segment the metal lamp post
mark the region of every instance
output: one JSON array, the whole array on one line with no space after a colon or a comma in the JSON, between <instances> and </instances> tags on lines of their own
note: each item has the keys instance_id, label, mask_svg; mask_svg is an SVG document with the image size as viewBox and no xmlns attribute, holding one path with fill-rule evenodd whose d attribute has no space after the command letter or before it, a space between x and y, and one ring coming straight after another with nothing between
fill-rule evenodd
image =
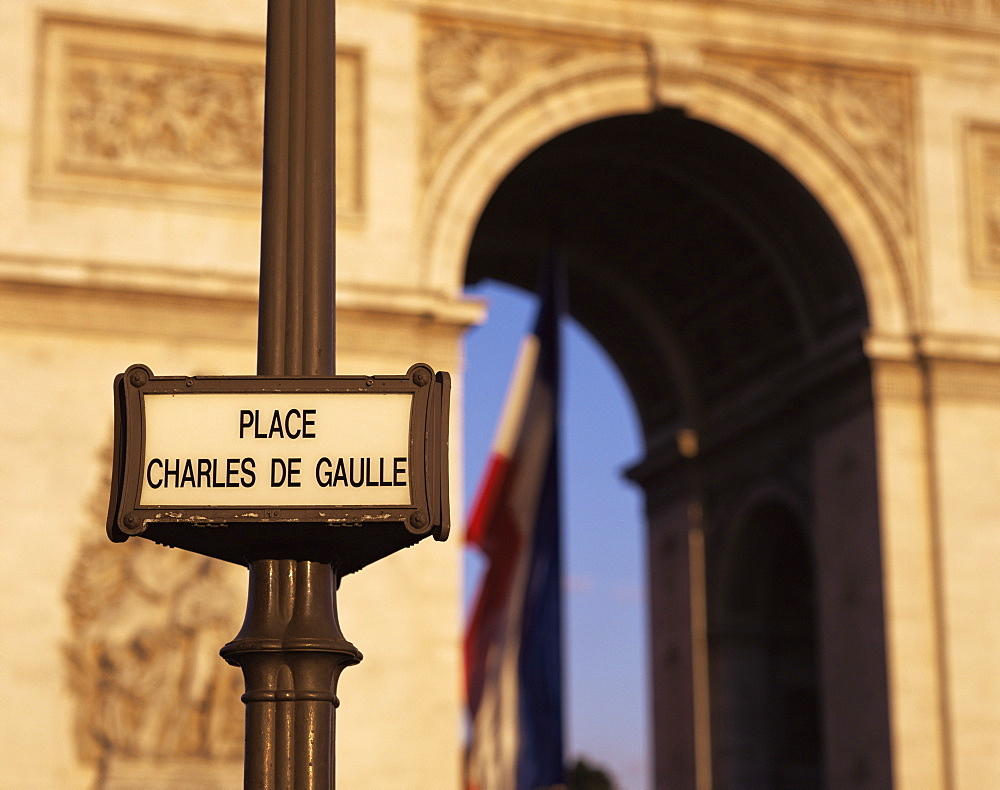
<instances>
[{"instance_id":1,"label":"metal lamp post","mask_svg":"<svg viewBox=\"0 0 1000 790\"><path fill-rule=\"evenodd\" d=\"M268 0L262 214L257 374L282 376L332 376L335 372L335 29L334 0ZM262 557L251 559L247 613L240 634L220 651L227 661L242 668L246 686L245 788L257 790L324 789L335 787L334 742L337 680L344 667L359 663L362 654L343 637L335 608L339 573L334 564L297 557Z\"/></svg>"},{"instance_id":2,"label":"metal lamp post","mask_svg":"<svg viewBox=\"0 0 1000 790\"><path fill-rule=\"evenodd\" d=\"M447 441L450 375L415 362L404 375L335 376L334 0L269 0L268 20L258 361L257 376L155 376L144 364L133 365L115 379L115 443L107 532L115 543L136 536L250 567L248 604L244 627L220 654L244 671L246 714L245 786L257 790L325 790L333 787L336 687L342 668L359 662L362 654L341 634L335 605L339 578L430 536L445 541L449 530Z\"/></svg>"}]
</instances>

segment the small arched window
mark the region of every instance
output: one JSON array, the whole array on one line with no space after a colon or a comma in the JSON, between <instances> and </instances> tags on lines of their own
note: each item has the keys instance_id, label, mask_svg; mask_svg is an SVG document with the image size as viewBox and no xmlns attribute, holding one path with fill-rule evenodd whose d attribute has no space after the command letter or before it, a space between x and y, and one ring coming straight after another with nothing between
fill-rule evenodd
<instances>
[{"instance_id":1,"label":"small arched window","mask_svg":"<svg viewBox=\"0 0 1000 790\"><path fill-rule=\"evenodd\" d=\"M784 504L771 499L754 506L738 524L729 545L715 609L716 621L709 636L712 690L713 771L716 787L746 790L805 790L822 787L822 745L816 609L813 564L803 525L795 513Z\"/></svg>"}]
</instances>

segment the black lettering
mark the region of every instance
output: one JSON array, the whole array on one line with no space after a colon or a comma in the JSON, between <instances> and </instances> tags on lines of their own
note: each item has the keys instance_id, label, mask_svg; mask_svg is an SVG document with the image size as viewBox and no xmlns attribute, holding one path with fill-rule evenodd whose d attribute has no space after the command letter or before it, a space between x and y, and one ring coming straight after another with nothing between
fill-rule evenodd
<instances>
[{"instance_id":1,"label":"black lettering","mask_svg":"<svg viewBox=\"0 0 1000 790\"><path fill-rule=\"evenodd\" d=\"M283 460L278 458L272 458L271 463L271 487L279 487L283 485L287 476L287 472L285 464ZM280 478L276 476L280 471Z\"/></svg>"},{"instance_id":2,"label":"black lettering","mask_svg":"<svg viewBox=\"0 0 1000 790\"><path fill-rule=\"evenodd\" d=\"M407 460L405 457L394 457L393 482L393 486L405 486L406 484L405 480L400 480L400 477L406 475L405 464Z\"/></svg>"},{"instance_id":3,"label":"black lettering","mask_svg":"<svg viewBox=\"0 0 1000 790\"><path fill-rule=\"evenodd\" d=\"M366 459L366 479L365 484L370 487L373 486L378 486L378 483L371 479L371 469L372 465L371 461L372 459L370 457Z\"/></svg>"},{"instance_id":4,"label":"black lettering","mask_svg":"<svg viewBox=\"0 0 1000 790\"><path fill-rule=\"evenodd\" d=\"M240 459L234 458L230 458L226 460L226 477L224 487L239 487L239 484L236 479L239 472Z\"/></svg>"},{"instance_id":5,"label":"black lettering","mask_svg":"<svg viewBox=\"0 0 1000 790\"><path fill-rule=\"evenodd\" d=\"M256 481L255 466L254 458L248 457L242 460L241 467L243 475L241 478L240 482L243 487L253 487Z\"/></svg>"},{"instance_id":6,"label":"black lettering","mask_svg":"<svg viewBox=\"0 0 1000 790\"><path fill-rule=\"evenodd\" d=\"M321 457L317 463L315 471L315 476L317 484L321 487L331 487L333 479L331 471L332 463L328 457Z\"/></svg>"},{"instance_id":7,"label":"black lettering","mask_svg":"<svg viewBox=\"0 0 1000 790\"><path fill-rule=\"evenodd\" d=\"M212 481L211 476L212 468L212 464L209 459L201 458L197 460L197 480L194 485L200 488L204 482L205 487L212 487Z\"/></svg>"},{"instance_id":8,"label":"black lettering","mask_svg":"<svg viewBox=\"0 0 1000 790\"><path fill-rule=\"evenodd\" d=\"M276 408L273 414L267 438L273 438L276 432L279 438L284 438L280 413Z\"/></svg>"},{"instance_id":9,"label":"black lettering","mask_svg":"<svg viewBox=\"0 0 1000 790\"><path fill-rule=\"evenodd\" d=\"M298 409L291 409L286 413L285 420L285 432L288 439L298 439L301 433L301 429L293 433L292 430L290 420L293 414L297 417L302 417Z\"/></svg>"},{"instance_id":10,"label":"black lettering","mask_svg":"<svg viewBox=\"0 0 1000 790\"><path fill-rule=\"evenodd\" d=\"M189 484L193 487L195 487L194 465L191 459L185 459L185 462L180 481L179 488Z\"/></svg>"},{"instance_id":11,"label":"black lettering","mask_svg":"<svg viewBox=\"0 0 1000 790\"><path fill-rule=\"evenodd\" d=\"M348 484L347 472L343 457L339 457L337 463L335 473L334 472L333 486L336 486L338 482L342 482L346 487Z\"/></svg>"},{"instance_id":12,"label":"black lettering","mask_svg":"<svg viewBox=\"0 0 1000 790\"><path fill-rule=\"evenodd\" d=\"M309 419L310 416L315 416L317 410L313 409L306 409L302 411L302 438L316 438L316 435L314 431L310 431L310 429L315 427L315 420Z\"/></svg>"},{"instance_id":13,"label":"black lettering","mask_svg":"<svg viewBox=\"0 0 1000 790\"><path fill-rule=\"evenodd\" d=\"M256 422L254 413L249 410L240 410L240 438L244 438L244 433L245 429L254 426L255 422Z\"/></svg>"},{"instance_id":14,"label":"black lettering","mask_svg":"<svg viewBox=\"0 0 1000 790\"><path fill-rule=\"evenodd\" d=\"M180 459L175 459L176 462L172 470L170 464L170 459L164 459L164 487L169 487L169 479L173 476L174 483L174 487L179 487L180 483Z\"/></svg>"},{"instance_id":15,"label":"black lettering","mask_svg":"<svg viewBox=\"0 0 1000 790\"><path fill-rule=\"evenodd\" d=\"M355 478L355 460L353 457L349 459L350 471L350 483L352 487L360 487L364 485L365 473L364 458L358 458L359 465L357 481Z\"/></svg>"},{"instance_id":16,"label":"black lettering","mask_svg":"<svg viewBox=\"0 0 1000 790\"><path fill-rule=\"evenodd\" d=\"M287 462L288 476L288 480L287 485L290 487L301 487L301 481L292 478L297 478L301 475L301 470L300 466L302 458L289 458Z\"/></svg>"},{"instance_id":17,"label":"black lettering","mask_svg":"<svg viewBox=\"0 0 1000 790\"><path fill-rule=\"evenodd\" d=\"M260 438L268 438L267 434L261 433L259 429L260 421L259 410L254 410L254 437L259 439Z\"/></svg>"},{"instance_id":18,"label":"black lettering","mask_svg":"<svg viewBox=\"0 0 1000 790\"><path fill-rule=\"evenodd\" d=\"M154 464L158 464L161 469L163 468L163 462L159 459L153 457L147 466L146 475L147 484L153 489L157 489L163 485L162 477L158 482L154 482L151 475L152 468Z\"/></svg>"},{"instance_id":19,"label":"black lettering","mask_svg":"<svg viewBox=\"0 0 1000 790\"><path fill-rule=\"evenodd\" d=\"M385 458L380 456L379 461L379 486L392 486L392 480L386 480L384 476L385 468Z\"/></svg>"}]
</instances>

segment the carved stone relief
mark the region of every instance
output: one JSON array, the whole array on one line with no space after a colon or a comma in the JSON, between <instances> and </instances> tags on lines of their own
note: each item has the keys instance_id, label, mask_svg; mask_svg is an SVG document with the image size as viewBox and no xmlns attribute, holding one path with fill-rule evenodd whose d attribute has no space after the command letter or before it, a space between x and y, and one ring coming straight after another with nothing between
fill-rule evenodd
<instances>
[{"instance_id":1,"label":"carved stone relief","mask_svg":"<svg viewBox=\"0 0 1000 790\"><path fill-rule=\"evenodd\" d=\"M422 158L422 174L427 181L450 146L468 124L491 102L539 72L590 54L635 49L635 42L565 34L504 26L493 26L466 20L429 16L424 18L421 32Z\"/></svg>"},{"instance_id":2,"label":"carved stone relief","mask_svg":"<svg viewBox=\"0 0 1000 790\"><path fill-rule=\"evenodd\" d=\"M204 178L208 172L252 184L260 167L263 102L263 68L258 64L226 66L182 59L150 62L139 53L113 53L73 45L68 49L59 114L62 125L63 142L61 164L66 170L113 171L120 175L180 180Z\"/></svg>"},{"instance_id":3,"label":"carved stone relief","mask_svg":"<svg viewBox=\"0 0 1000 790\"><path fill-rule=\"evenodd\" d=\"M966 161L969 204L967 214L969 225L972 271L975 276L1000 278L1000 125L972 124L966 130Z\"/></svg>"},{"instance_id":4,"label":"carved stone relief","mask_svg":"<svg viewBox=\"0 0 1000 790\"><path fill-rule=\"evenodd\" d=\"M838 11L860 17L898 19L903 16L908 23L921 22L933 24L941 22L976 24L996 19L1000 14L1000 0L880 0L876 2L868 0L782 0L777 3L764 0L748 0L753 4L766 5L770 7L782 6L830 9L835 7ZM745 4L743 0L735 0L741 5Z\"/></svg>"},{"instance_id":5,"label":"carved stone relief","mask_svg":"<svg viewBox=\"0 0 1000 790\"><path fill-rule=\"evenodd\" d=\"M90 525L79 547L65 593L71 632L65 648L69 686L76 700L75 739L80 759L98 765L100 788L114 786L108 779L118 763L168 765L179 760L189 767L200 762L240 766L243 748L242 676L238 669L225 665L217 651L238 632L246 596L238 586L239 569L211 559L133 538L124 544L111 544L103 531L108 481L92 498ZM103 453L102 466L110 470L110 453ZM200 786L191 775L187 786Z\"/></svg>"},{"instance_id":6,"label":"carved stone relief","mask_svg":"<svg viewBox=\"0 0 1000 790\"><path fill-rule=\"evenodd\" d=\"M52 17L43 20L41 60L43 65L35 159L34 186L51 189L97 192L113 196L187 199L256 207L260 203L264 86L264 40L206 36L184 31L125 27L115 23ZM338 53L338 169L343 183L338 183L338 209L348 214L360 212L361 56L356 52Z\"/></svg>"},{"instance_id":7,"label":"carved stone relief","mask_svg":"<svg viewBox=\"0 0 1000 790\"><path fill-rule=\"evenodd\" d=\"M801 104L804 113L820 117L855 151L909 226L913 224L913 87L910 75L903 72L772 58L745 54L712 52L712 59L752 72L754 77L770 84Z\"/></svg>"}]
</instances>

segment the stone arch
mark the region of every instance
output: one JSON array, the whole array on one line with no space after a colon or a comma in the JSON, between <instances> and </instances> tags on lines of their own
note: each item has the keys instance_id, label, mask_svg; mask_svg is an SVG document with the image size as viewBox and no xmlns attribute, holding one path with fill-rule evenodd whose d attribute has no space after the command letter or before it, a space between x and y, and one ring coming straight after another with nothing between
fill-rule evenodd
<instances>
[{"instance_id":1,"label":"stone arch","mask_svg":"<svg viewBox=\"0 0 1000 790\"><path fill-rule=\"evenodd\" d=\"M521 159L544 142L569 129L603 117L652 110L647 61L641 52L623 56L619 53L588 55L534 75L490 104L465 129L435 171L423 195L418 214L418 255L427 271L424 280L435 290L450 293L460 289L464 280L466 255L477 219L498 184Z\"/></svg>"},{"instance_id":2,"label":"stone arch","mask_svg":"<svg viewBox=\"0 0 1000 790\"><path fill-rule=\"evenodd\" d=\"M730 131L768 153L797 177L820 202L834 221L851 250L866 290L873 334L903 337L913 332L921 320L916 284L912 282L917 267L907 267L906 260L917 255L906 212L887 193L892 190L866 169L862 153L855 149L847 138L818 113L805 111L790 95L747 71L722 63L704 63L685 108L689 115ZM898 202L907 202L910 196L905 194Z\"/></svg>"},{"instance_id":3,"label":"stone arch","mask_svg":"<svg viewBox=\"0 0 1000 790\"><path fill-rule=\"evenodd\" d=\"M724 64L706 63L680 73L656 68L646 48L624 52L589 55L538 73L488 104L465 128L430 177L421 197L417 218L416 256L424 269L424 280L432 290L453 294L463 283L466 255L477 220L491 195L508 172L532 150L569 129L610 116L656 111L663 81L681 81L680 89L667 91L683 113L729 131L761 148L818 196L851 250L868 296L871 334L892 337L908 337L919 327L920 313L913 267L906 267L906 258L917 254L906 220L863 167L860 155L830 127L790 101L787 96L748 73Z\"/></svg>"},{"instance_id":4,"label":"stone arch","mask_svg":"<svg viewBox=\"0 0 1000 790\"><path fill-rule=\"evenodd\" d=\"M629 387L642 423L647 457L631 474L646 491L649 533L657 786L698 786L711 774L713 754L705 626L696 613L707 609L705 575L717 561L737 501L749 482L767 477L796 492L805 504L822 563L816 574L823 665L855 667L851 678L832 672L822 676L825 728L822 776L833 787L864 774L878 787L891 782L871 370L864 343L869 331L898 335L915 321L899 254L906 242L901 205L886 198L873 175L852 171L860 155L818 122L808 135L772 112L772 126L796 136L802 156L827 157L824 202L780 159L742 135L680 111L662 108L637 114L610 113L557 131L526 153L508 140L507 155L520 157L516 163L501 161L501 148L488 148L495 133L482 134L484 184L477 185L472 173L455 171L460 190L441 189L440 232L430 231L438 246L439 288L456 287L466 251L468 280L491 276L531 289L557 224L569 266L572 313L608 351ZM863 491L850 515L834 490ZM846 447L858 463L829 464L833 447ZM712 109L696 82L686 104ZM822 140L840 151L839 158L826 155ZM545 129L533 126L531 139L545 138ZM839 594L846 579L854 586L849 595ZM829 207L840 207L846 218L839 221ZM860 254L874 272L863 275ZM460 145L448 153L460 161ZM632 72L633 88L644 79Z\"/></svg>"}]
</instances>

